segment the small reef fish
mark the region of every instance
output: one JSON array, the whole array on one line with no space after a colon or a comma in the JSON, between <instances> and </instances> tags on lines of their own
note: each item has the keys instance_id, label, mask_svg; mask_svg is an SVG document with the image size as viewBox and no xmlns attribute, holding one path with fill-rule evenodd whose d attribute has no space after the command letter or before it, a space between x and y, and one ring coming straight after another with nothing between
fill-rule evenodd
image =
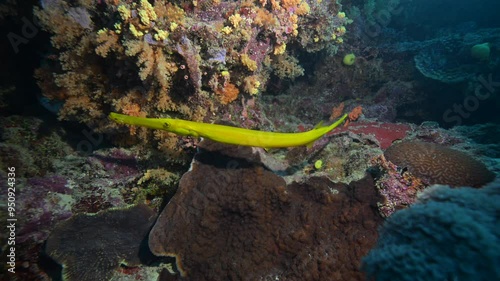
<instances>
[{"instance_id":1,"label":"small reef fish","mask_svg":"<svg viewBox=\"0 0 500 281\"><path fill-rule=\"evenodd\" d=\"M230 126L196 122L179 119L163 118L146 118L130 116L116 113L110 113L109 118L117 123L140 126L167 131L184 136L201 137L222 143L245 146L250 146L266 148L281 148L307 145L311 145L318 139L338 126L346 120L349 114L345 114L335 122L328 126L318 126L310 131L295 133L278 133L246 129Z\"/></svg>"}]
</instances>

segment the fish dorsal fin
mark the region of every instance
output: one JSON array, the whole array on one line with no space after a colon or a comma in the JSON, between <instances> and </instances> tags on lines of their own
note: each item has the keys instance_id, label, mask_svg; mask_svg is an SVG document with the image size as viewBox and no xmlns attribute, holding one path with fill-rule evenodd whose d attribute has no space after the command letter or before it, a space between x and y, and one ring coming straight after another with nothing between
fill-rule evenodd
<instances>
[{"instance_id":1,"label":"fish dorsal fin","mask_svg":"<svg viewBox=\"0 0 500 281\"><path fill-rule=\"evenodd\" d=\"M316 140L315 140L311 142L307 144L306 145L307 149L312 149L313 146Z\"/></svg>"},{"instance_id":2,"label":"fish dorsal fin","mask_svg":"<svg viewBox=\"0 0 500 281\"><path fill-rule=\"evenodd\" d=\"M322 119L317 125L314 125L316 126L312 129L317 129L322 127L324 122Z\"/></svg>"}]
</instances>

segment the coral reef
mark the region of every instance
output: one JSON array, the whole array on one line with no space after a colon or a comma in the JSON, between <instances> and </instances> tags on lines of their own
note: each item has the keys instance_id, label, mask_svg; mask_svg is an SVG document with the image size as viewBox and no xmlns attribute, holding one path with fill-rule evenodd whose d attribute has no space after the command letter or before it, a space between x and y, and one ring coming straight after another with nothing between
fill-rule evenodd
<instances>
[{"instance_id":1,"label":"coral reef","mask_svg":"<svg viewBox=\"0 0 500 281\"><path fill-rule=\"evenodd\" d=\"M464 188L429 188L429 183L445 181L453 185L480 185L500 174L499 125L475 123L498 122L498 97L500 32L490 24L499 22L498 17L477 17L474 24L432 27L432 21L460 21L481 10L490 16L494 11L463 2L468 12L453 20L428 7L450 4L449 11L460 5L449 0L438 1L362 0L236 0L4 0L0 5L0 22L4 24L3 61L0 95L0 135L0 180L7 182L6 167L16 166L16 275L0 269L0 280L63 280L54 270L58 265L48 259L48 254L62 265L66 280L350 280L414 278L461 279L455 275L481 272L492 281L498 279L498 259L498 231L494 227L498 187ZM227 123L244 128L278 132L308 131L322 120L332 120L362 105L358 122L351 122L306 147L267 149L220 145L170 133L117 125L106 119L110 111L134 116L179 118L208 123ZM389 159L399 142L423 141L463 152L476 160L448 151L440 156L441 149L422 151L407 147L400 160ZM362 258L377 241L377 228L386 220L379 246L365 260L366 277L360 268ZM446 110L454 109L460 124L476 124L452 128ZM159 256L144 260L135 254L149 246ZM8 252L8 232L0 232L1 252ZM478 86L486 100L468 104ZM163 211L148 240L144 239L159 211ZM475 108L462 115L456 112L459 105ZM347 56L356 62L347 67L342 60ZM496 237L491 247L487 241L494 229ZM131 204L136 206L130 211L117 210ZM464 171L470 167L480 172L471 175ZM0 189L0 197L7 198L7 189Z\"/></svg>"},{"instance_id":2,"label":"coral reef","mask_svg":"<svg viewBox=\"0 0 500 281\"><path fill-rule=\"evenodd\" d=\"M186 189L186 179L198 181L192 199L205 198L196 191L205 190L201 183L209 183L213 174L218 186L205 193L209 201L231 203L233 199L241 204L228 210L219 229L229 226L237 228L239 219L260 221L263 217L251 206L260 206L275 217L263 225L284 225L276 230L281 236L262 235L256 232L261 228L244 225L240 227L276 246L270 255L274 260L262 260L262 267L269 266L268 276L279 276L292 280L304 277L310 280L337 278L359 280L364 277L355 269L359 264L359 257L366 253L376 236L375 231L381 219L374 211L383 203L393 204L386 215L413 204L418 190L417 178L412 178L393 165L383 171L389 176L376 178L379 196L371 178L360 180L371 167L370 159L382 153L381 147L387 146L397 139L429 141L467 151L483 160L493 172L500 173L498 144L494 137L499 127L493 124L471 127L458 127L452 130L445 130L428 122L420 126L375 122L362 118L319 140L310 148L305 147L267 152L261 149L225 146L214 152L205 152L197 155L192 171L185 175L181 188L167 208L172 208ZM37 278L48 278L40 264L42 244L56 223L78 213L95 212L140 201L159 209L175 192L180 175L188 168L182 162L151 150L133 149L98 148L89 155L83 155L74 151L63 157L54 159L50 168L41 176L19 179L19 212L24 214L18 234L23 246L19 248L19 280L33 280ZM205 274L204 268L192 270L193 264L209 264L214 267L223 260L239 260L241 255L249 265L254 253L242 254L228 250L218 259L200 260L211 248L189 243L184 249L175 249L181 258L179 268L186 270L188 281L192 274ZM22 138L45 131L24 125L42 123L30 118L17 118L15 123L8 123L3 132L11 144L26 141L23 145L31 145L31 140ZM113 271L114 277L124 281L158 276L158 267L122 267ZM210 233L215 224L212 215L207 213L208 217L192 218L194 225L204 222L199 231ZM249 116L259 116L261 106L249 102L244 104ZM50 130L72 139L81 139L65 131L58 125ZM255 249L267 254L267 244L257 239ZM176 232L174 239L195 239L183 233ZM360 237L364 235L371 239L360 241L353 238L353 233ZM338 263L320 258L325 252ZM329 222L320 230L318 225L323 219ZM197 144L200 149L210 149L204 142ZM320 159L324 164L314 169L314 163ZM285 190L285 196L276 185L281 182ZM394 189L380 189L388 182ZM309 245L300 250L296 246L297 240L302 245ZM57 142L57 146L72 148L63 142ZM200 210L195 206L185 213L190 216L192 210ZM297 236L291 237L282 234L288 231ZM201 236L205 242L216 238ZM168 280L178 280L180 276L170 276ZM247 249L244 241L238 249ZM313 264L319 261L322 266L315 268ZM195 178L192 173L204 172ZM184 221L176 226L186 227ZM362 195L371 198L358 200ZM299 268L293 272L284 269ZM245 196L255 200L249 202ZM17 163L24 163L21 157ZM272 175L269 171L283 176Z\"/></svg>"},{"instance_id":3,"label":"coral reef","mask_svg":"<svg viewBox=\"0 0 500 281\"><path fill-rule=\"evenodd\" d=\"M500 257L500 234L497 222L499 211L500 189L498 183L480 189L470 188L452 188L445 186L435 186L426 190L423 194L419 196L418 202L407 209L395 213L383 224L377 244L363 260L363 269L371 280L493 280L500 278L500 271L498 264Z\"/></svg>"},{"instance_id":4,"label":"coral reef","mask_svg":"<svg viewBox=\"0 0 500 281\"><path fill-rule=\"evenodd\" d=\"M0 132L0 162L1 174L8 170L6 165L20 167L24 167L18 171L18 176L27 177L42 176L49 172L54 171L56 163L74 150L63 140L66 136L66 132L58 127L54 126L54 122L41 120L33 117L25 118L18 116L10 116L8 117L0 117L0 124L2 129Z\"/></svg>"},{"instance_id":5,"label":"coral reef","mask_svg":"<svg viewBox=\"0 0 500 281\"><path fill-rule=\"evenodd\" d=\"M422 75L435 80L446 83L453 83L469 81L478 75L478 73L489 73L500 68L500 57L494 55L487 61L475 59L471 52L471 48L476 45L486 42L496 45L500 44L499 28L490 28L488 29L476 29L464 31L464 35L448 32L444 32L435 38L423 41L402 42L398 42L391 46L384 46L385 51L396 53L407 52L415 54L414 59L415 65Z\"/></svg>"},{"instance_id":6,"label":"coral reef","mask_svg":"<svg viewBox=\"0 0 500 281\"><path fill-rule=\"evenodd\" d=\"M88 129L82 128L82 133L74 128L65 128L62 123L54 122L52 115L47 121L31 117L12 116L0 118L2 124L0 149L2 149L0 162L3 168L0 172L0 180L7 182L7 167L16 167L16 211L18 215L16 231L16 261L16 279L4 279L8 280L48 280L41 250L45 241L56 224L61 221L79 213L93 213L114 207L120 207L134 203L145 203L153 207L158 207L176 191L178 179L188 168L180 159L171 159L155 150L142 151L136 147L131 149L94 147L94 150L84 154L80 150L82 142L88 141ZM1 232L0 237L1 250L6 252L8 232ZM2 188L0 192L1 198L7 198L7 188ZM1 218L5 220L8 212L3 212ZM0 279L4 280L3 272Z\"/></svg>"},{"instance_id":7,"label":"coral reef","mask_svg":"<svg viewBox=\"0 0 500 281\"><path fill-rule=\"evenodd\" d=\"M414 66L406 61L390 61L372 54L368 50L361 49L356 54L357 62L349 67L344 66L341 57L328 57L318 63L314 70L314 74L310 74L313 70L307 69L310 75L308 80L304 79L295 83L288 88L286 83L273 84L268 87L268 91L277 94L273 96L263 96L264 110L269 120L279 120L283 123L303 123L313 125L321 120L330 119L333 109L344 103L346 112L361 104L365 117L384 122L395 122L404 117L415 115L421 116L424 114L416 109L424 98L420 92L419 85L413 81L412 74ZM391 79L397 74L398 80Z\"/></svg>"},{"instance_id":8,"label":"coral reef","mask_svg":"<svg viewBox=\"0 0 500 281\"><path fill-rule=\"evenodd\" d=\"M453 128L450 132L451 134L455 134L467 139L467 142L460 143L455 147L457 148L469 151L475 155L482 155L481 161L487 165L488 169L495 173L499 178L500 174L500 144L497 140L499 136L500 129L500 125L492 123L472 126L458 126Z\"/></svg>"},{"instance_id":9,"label":"coral reef","mask_svg":"<svg viewBox=\"0 0 500 281\"><path fill-rule=\"evenodd\" d=\"M372 143L360 142L354 135L346 134L336 134L331 136L320 139L310 148L300 147L291 149L286 153L285 158L290 165L287 169L287 174L283 177L287 183L296 182L306 182L309 177L313 176L322 177L326 177L334 182L341 182L347 184L363 179L371 165L369 159L373 158L382 153L380 149ZM319 160L323 162L321 169L316 169L313 164Z\"/></svg>"},{"instance_id":10,"label":"coral reef","mask_svg":"<svg viewBox=\"0 0 500 281\"><path fill-rule=\"evenodd\" d=\"M396 165L382 155L378 155L371 160L376 176L377 174L376 185L384 200L377 204L382 217L387 217L398 210L406 208L416 202L418 193L430 186L429 173L435 181L438 174L440 179L455 182L462 181L462 185L468 182L476 184L491 181L494 177L499 175L498 157L500 150L497 144L490 139L494 133L496 126L492 124L472 127L468 126L457 127L452 130L446 130L438 126L433 122L427 122L419 126L411 126L411 130L405 132L404 142L392 145L396 148L400 145L404 145L406 151L419 152L420 154L407 157L400 151L398 158L399 163L412 163L407 165ZM445 160L447 161L453 158L443 157L439 152L436 157L435 151L430 149L435 146L440 150L445 148L445 155L448 151L454 155L454 163L449 165L439 163ZM411 168L418 163L426 173ZM472 165L470 169L476 169L476 174L471 174L468 165ZM422 148L418 149L419 144L423 144L426 152L422 152ZM433 163L424 165L424 158ZM455 168L457 165L461 166L463 162L465 167ZM392 146L385 151L391 153Z\"/></svg>"},{"instance_id":11,"label":"coral reef","mask_svg":"<svg viewBox=\"0 0 500 281\"><path fill-rule=\"evenodd\" d=\"M65 102L59 113L60 119L80 121L102 132L116 130L117 125L109 123L105 118L110 110L136 116L181 116L186 119L198 121L211 117L209 111L216 111L219 106L217 99L224 105L237 99L240 93L255 95L264 90L272 71L282 78L294 78L303 73L295 56L300 51L315 52L328 48L335 48L346 31L345 26L349 21L336 1L309 1L299 0L277 1L193 1L118 1L42 1L41 9L36 9L35 13L43 28L52 34L52 60L48 60L35 72L45 97ZM141 129L131 128L130 132L134 137L145 141L155 139L160 147L177 150L176 141L165 141L161 134L153 134Z\"/></svg>"},{"instance_id":12,"label":"coral reef","mask_svg":"<svg viewBox=\"0 0 500 281\"><path fill-rule=\"evenodd\" d=\"M466 186L479 187L493 180L495 175L487 169L485 165L463 152L445 147L441 145L415 141L410 142L403 142L394 144L386 150L384 154L387 159L398 166L401 169L406 169L413 174L421 179L427 184L445 184L457 187L460 186Z\"/></svg>"},{"instance_id":13,"label":"coral reef","mask_svg":"<svg viewBox=\"0 0 500 281\"><path fill-rule=\"evenodd\" d=\"M177 257L176 266L182 276L176 280L266 280L270 279L301 280L363 280L363 276L358 270L360 257L364 255L371 246L376 236L376 228L382 219L372 210L378 200L371 177L349 184L336 184L325 178L318 177L301 184L297 183L287 185L282 178L264 169L250 148L225 146L204 141L200 145L202 150L196 157L191 170L182 177L178 191L160 215L149 236L149 245L155 255Z\"/></svg>"},{"instance_id":14,"label":"coral reef","mask_svg":"<svg viewBox=\"0 0 500 281\"><path fill-rule=\"evenodd\" d=\"M141 247L142 242L146 237L149 230L156 218L156 212L145 205L138 205L122 209L112 209L100 212L94 215L78 214L65 221L58 224L51 233L46 243L45 252L53 259L62 266L62 275L65 280L93 281L98 280L109 280L115 270L121 265L131 267L141 265L141 258L145 256L144 251Z\"/></svg>"},{"instance_id":15,"label":"coral reef","mask_svg":"<svg viewBox=\"0 0 500 281\"><path fill-rule=\"evenodd\" d=\"M391 162L385 159L384 155L380 155L371 160L374 165L382 170L382 175L375 181L380 195L384 198L382 201L377 203L379 213L384 217L388 217L397 211L406 208L415 202L417 197L417 194L429 186L424 184L421 179L415 176L409 171L403 171Z\"/></svg>"}]
</instances>

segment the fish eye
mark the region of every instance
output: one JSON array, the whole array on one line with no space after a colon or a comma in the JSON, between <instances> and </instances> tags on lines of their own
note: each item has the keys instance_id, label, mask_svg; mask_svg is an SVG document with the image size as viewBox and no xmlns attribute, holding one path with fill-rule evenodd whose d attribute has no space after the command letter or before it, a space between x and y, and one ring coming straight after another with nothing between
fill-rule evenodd
<instances>
[{"instance_id":1,"label":"fish eye","mask_svg":"<svg viewBox=\"0 0 500 281\"><path fill-rule=\"evenodd\" d=\"M167 122L166 122L164 123L163 124L163 128L168 129L170 126L171 125Z\"/></svg>"}]
</instances>

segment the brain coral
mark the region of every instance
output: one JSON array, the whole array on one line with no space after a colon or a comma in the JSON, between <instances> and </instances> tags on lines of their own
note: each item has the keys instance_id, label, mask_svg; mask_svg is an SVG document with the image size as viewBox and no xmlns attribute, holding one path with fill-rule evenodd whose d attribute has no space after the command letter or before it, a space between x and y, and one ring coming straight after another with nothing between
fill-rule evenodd
<instances>
[{"instance_id":1,"label":"brain coral","mask_svg":"<svg viewBox=\"0 0 500 281\"><path fill-rule=\"evenodd\" d=\"M152 252L159 256L176 256L177 268L182 270L182 277L178 276L176 280L301 280L365 280L359 269L361 257L375 244L377 226L383 221L377 214L374 207L379 198L373 185L373 180L369 177L349 185L334 183L325 178L313 178L306 182L287 185L282 178L263 168L250 154L251 149L246 147L230 147L217 144L207 147L205 140L199 145L206 148L197 155L191 170L182 177L178 191L162 212L149 236L149 245Z\"/></svg>"},{"instance_id":2,"label":"brain coral","mask_svg":"<svg viewBox=\"0 0 500 281\"><path fill-rule=\"evenodd\" d=\"M395 144L388 148L384 154L387 159L402 168L407 168L409 172L425 181L428 184L446 184L452 186L466 186L479 187L493 180L495 175L487 169L485 165L465 153L436 144L414 141L408 141Z\"/></svg>"}]
</instances>

